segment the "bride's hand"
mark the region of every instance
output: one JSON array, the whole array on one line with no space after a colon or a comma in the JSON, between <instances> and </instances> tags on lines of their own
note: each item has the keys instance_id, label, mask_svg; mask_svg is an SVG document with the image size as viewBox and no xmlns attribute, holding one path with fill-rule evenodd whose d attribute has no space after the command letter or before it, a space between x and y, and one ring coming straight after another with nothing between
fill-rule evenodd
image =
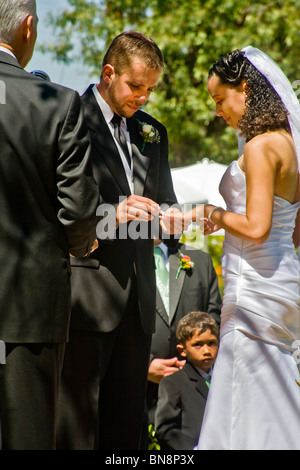
<instances>
[{"instance_id":1,"label":"bride's hand","mask_svg":"<svg viewBox=\"0 0 300 470\"><path fill-rule=\"evenodd\" d=\"M216 231L220 230L221 227L214 223L209 221L208 216L210 212L215 206L209 204L205 204L198 206L184 214L185 224L186 228L191 222L195 222L197 226L199 226L201 231L203 231L204 235L212 234Z\"/></svg>"},{"instance_id":2,"label":"bride's hand","mask_svg":"<svg viewBox=\"0 0 300 470\"><path fill-rule=\"evenodd\" d=\"M209 235L221 229L222 228L218 225L211 222L207 219L204 219L204 227L203 231L204 235Z\"/></svg>"},{"instance_id":3,"label":"bride's hand","mask_svg":"<svg viewBox=\"0 0 300 470\"><path fill-rule=\"evenodd\" d=\"M185 229L193 222L200 227L200 228L203 232L205 218L204 213L205 205L201 205L189 211L184 214L184 225Z\"/></svg>"},{"instance_id":4,"label":"bride's hand","mask_svg":"<svg viewBox=\"0 0 300 470\"><path fill-rule=\"evenodd\" d=\"M216 206L209 204L205 204L204 207L204 211L203 211L205 216L204 231L204 235L208 235L213 233L221 229L221 227L213 222L209 220L209 213L210 215L211 211L216 210Z\"/></svg>"}]
</instances>

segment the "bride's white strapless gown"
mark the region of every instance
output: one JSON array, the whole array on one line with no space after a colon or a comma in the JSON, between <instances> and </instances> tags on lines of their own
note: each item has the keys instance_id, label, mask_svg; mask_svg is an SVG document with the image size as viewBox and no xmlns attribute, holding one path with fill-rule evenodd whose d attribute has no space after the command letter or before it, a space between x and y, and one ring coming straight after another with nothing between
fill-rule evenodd
<instances>
[{"instance_id":1,"label":"bride's white strapless gown","mask_svg":"<svg viewBox=\"0 0 300 470\"><path fill-rule=\"evenodd\" d=\"M221 318L220 347L214 370L202 428L197 449L216 450L228 449L239 450L300 450L300 388L295 381L299 381L299 318L300 314L299 299L299 263L292 242L295 219L300 203L292 204L280 197L275 197L271 232L267 241L261 245L255 245L226 233L223 250L222 263L225 286ZM235 160L228 168L220 184L220 190L229 211L245 214L246 198L245 176Z\"/></svg>"}]
</instances>

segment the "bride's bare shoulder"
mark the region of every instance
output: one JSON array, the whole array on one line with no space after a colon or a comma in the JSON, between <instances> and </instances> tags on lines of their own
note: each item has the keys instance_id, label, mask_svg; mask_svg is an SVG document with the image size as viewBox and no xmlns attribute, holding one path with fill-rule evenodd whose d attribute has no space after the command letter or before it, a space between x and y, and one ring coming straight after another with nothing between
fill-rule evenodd
<instances>
[{"instance_id":1,"label":"bride's bare shoulder","mask_svg":"<svg viewBox=\"0 0 300 470\"><path fill-rule=\"evenodd\" d=\"M288 147L293 153L294 149L294 145L293 140L290 134L283 130L277 130L279 131L268 132L258 135L253 138L246 144L245 149L245 153L259 150L273 150L277 152L283 148L287 149Z\"/></svg>"}]
</instances>

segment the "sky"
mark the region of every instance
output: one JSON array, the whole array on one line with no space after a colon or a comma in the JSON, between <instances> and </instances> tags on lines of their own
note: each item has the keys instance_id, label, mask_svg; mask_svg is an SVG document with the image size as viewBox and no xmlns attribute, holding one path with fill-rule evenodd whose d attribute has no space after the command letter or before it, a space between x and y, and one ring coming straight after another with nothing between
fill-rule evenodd
<instances>
[{"instance_id":1,"label":"sky","mask_svg":"<svg viewBox=\"0 0 300 470\"><path fill-rule=\"evenodd\" d=\"M38 52L38 46L42 44L47 44L47 42L53 42L53 32L52 28L46 26L46 18L49 11L56 13L64 9L69 6L67 0L36 0L37 8L37 13L39 18L38 29L38 35L33 56L26 68L26 70L30 72L34 70L43 70L48 74L53 82L75 89L81 94L83 93L91 82L95 83L97 81L97 77L90 78L88 69L80 63L75 63L71 65L67 65L56 62L51 54Z\"/></svg>"}]
</instances>

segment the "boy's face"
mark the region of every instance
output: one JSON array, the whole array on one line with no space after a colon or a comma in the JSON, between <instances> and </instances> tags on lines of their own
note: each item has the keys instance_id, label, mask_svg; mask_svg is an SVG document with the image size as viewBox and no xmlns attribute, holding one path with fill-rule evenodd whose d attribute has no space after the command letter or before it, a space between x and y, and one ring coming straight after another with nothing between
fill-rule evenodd
<instances>
[{"instance_id":1,"label":"boy's face","mask_svg":"<svg viewBox=\"0 0 300 470\"><path fill-rule=\"evenodd\" d=\"M216 336L212 334L210 329L207 329L204 333L195 332L194 335L188 341L187 339L185 346L179 344L177 348L180 354L184 357L190 362L204 371L208 372L213 365L216 359L218 350L218 340Z\"/></svg>"}]
</instances>

